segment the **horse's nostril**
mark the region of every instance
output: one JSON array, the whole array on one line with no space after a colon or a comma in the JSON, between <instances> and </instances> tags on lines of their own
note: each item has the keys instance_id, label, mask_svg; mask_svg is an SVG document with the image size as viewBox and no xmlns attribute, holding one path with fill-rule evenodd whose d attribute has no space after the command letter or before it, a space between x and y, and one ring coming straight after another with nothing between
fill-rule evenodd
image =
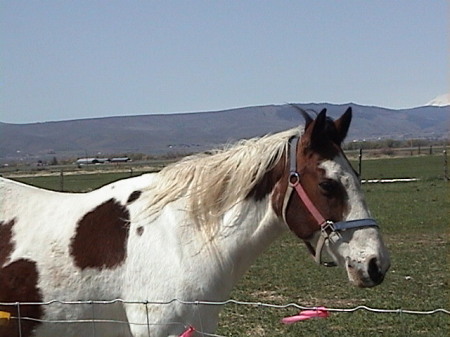
<instances>
[{"instance_id":1,"label":"horse's nostril","mask_svg":"<svg viewBox=\"0 0 450 337\"><path fill-rule=\"evenodd\" d=\"M384 277L384 272L383 274L379 266L376 258L372 258L369 262L368 271L370 278L375 284L379 284L383 281Z\"/></svg>"}]
</instances>

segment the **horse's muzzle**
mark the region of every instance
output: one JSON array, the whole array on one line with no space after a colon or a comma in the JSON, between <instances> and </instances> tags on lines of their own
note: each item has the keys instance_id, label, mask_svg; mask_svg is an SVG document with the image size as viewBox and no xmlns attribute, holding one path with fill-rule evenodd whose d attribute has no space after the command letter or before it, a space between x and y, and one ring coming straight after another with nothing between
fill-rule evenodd
<instances>
[{"instance_id":1,"label":"horse's muzzle","mask_svg":"<svg viewBox=\"0 0 450 337\"><path fill-rule=\"evenodd\" d=\"M358 261L353 261L349 258L347 258L346 267L348 275L350 282L356 286L364 288L377 286L383 282L384 278L389 267L385 268L382 268L380 261L377 257L372 257L360 262Z\"/></svg>"}]
</instances>

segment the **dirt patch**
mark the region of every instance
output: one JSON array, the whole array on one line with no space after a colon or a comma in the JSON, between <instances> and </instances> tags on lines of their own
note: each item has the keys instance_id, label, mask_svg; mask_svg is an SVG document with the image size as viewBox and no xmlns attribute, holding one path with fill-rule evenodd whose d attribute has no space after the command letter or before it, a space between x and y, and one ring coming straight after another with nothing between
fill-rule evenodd
<instances>
[{"instance_id":1,"label":"dirt patch","mask_svg":"<svg viewBox=\"0 0 450 337\"><path fill-rule=\"evenodd\" d=\"M288 302L289 298L283 295L276 291L259 290L251 293L251 296L255 298L258 302L268 302L280 304L281 303L283 304Z\"/></svg>"}]
</instances>

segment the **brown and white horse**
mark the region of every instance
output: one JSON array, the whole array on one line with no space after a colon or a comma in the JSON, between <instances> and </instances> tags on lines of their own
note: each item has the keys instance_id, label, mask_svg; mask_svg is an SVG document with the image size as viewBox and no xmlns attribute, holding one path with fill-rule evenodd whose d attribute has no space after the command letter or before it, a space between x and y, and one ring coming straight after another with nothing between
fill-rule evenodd
<instances>
[{"instance_id":1,"label":"brown and white horse","mask_svg":"<svg viewBox=\"0 0 450 337\"><path fill-rule=\"evenodd\" d=\"M120 302L110 305L37 305L45 301L108 300L118 298L136 301L169 301L173 299L192 301L221 301L227 299L233 286L260 253L284 231L289 229L305 242L320 263L322 250L326 250L335 263L346 269L350 282L359 287L371 287L381 283L390 263L388 253L381 239L377 223L371 218L357 177L340 147L350 126L351 112L350 108L338 120L332 121L323 110L314 120L304 113L307 125L274 135L243 141L229 148L214 153L193 156L167 167L159 173L122 180L88 193L78 194L52 192L1 178L0 183L0 311L6 311L23 320L11 319L7 326L0 326L0 337L24 336L92 336L93 326L76 320L104 320L94 325L95 337L156 336L179 335L189 324L208 333L215 332L220 306L199 305L194 308L176 301L163 305L133 305ZM106 323L107 319L125 321L131 324ZM48 323L49 320L59 321L68 320L73 323Z\"/></svg>"}]
</instances>

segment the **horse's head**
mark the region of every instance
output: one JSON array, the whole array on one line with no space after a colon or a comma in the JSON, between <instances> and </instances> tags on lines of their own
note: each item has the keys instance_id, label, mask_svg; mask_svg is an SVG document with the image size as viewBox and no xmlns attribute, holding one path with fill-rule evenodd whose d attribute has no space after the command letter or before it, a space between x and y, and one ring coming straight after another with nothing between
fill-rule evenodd
<instances>
[{"instance_id":1,"label":"horse's head","mask_svg":"<svg viewBox=\"0 0 450 337\"><path fill-rule=\"evenodd\" d=\"M351 107L339 118L335 122L327 117L325 108L314 120L305 112L303 112L306 122L304 134L298 139L294 138L290 143L291 148L288 161L290 166L289 184L283 204L283 212L285 220L290 229L300 238L304 240L317 262L321 263L322 248L326 250L336 264L346 268L350 282L361 287L371 287L381 283L390 265L389 255L380 235L377 223L372 219L364 198L359 179L340 147L347 134L352 116Z\"/></svg>"}]
</instances>

